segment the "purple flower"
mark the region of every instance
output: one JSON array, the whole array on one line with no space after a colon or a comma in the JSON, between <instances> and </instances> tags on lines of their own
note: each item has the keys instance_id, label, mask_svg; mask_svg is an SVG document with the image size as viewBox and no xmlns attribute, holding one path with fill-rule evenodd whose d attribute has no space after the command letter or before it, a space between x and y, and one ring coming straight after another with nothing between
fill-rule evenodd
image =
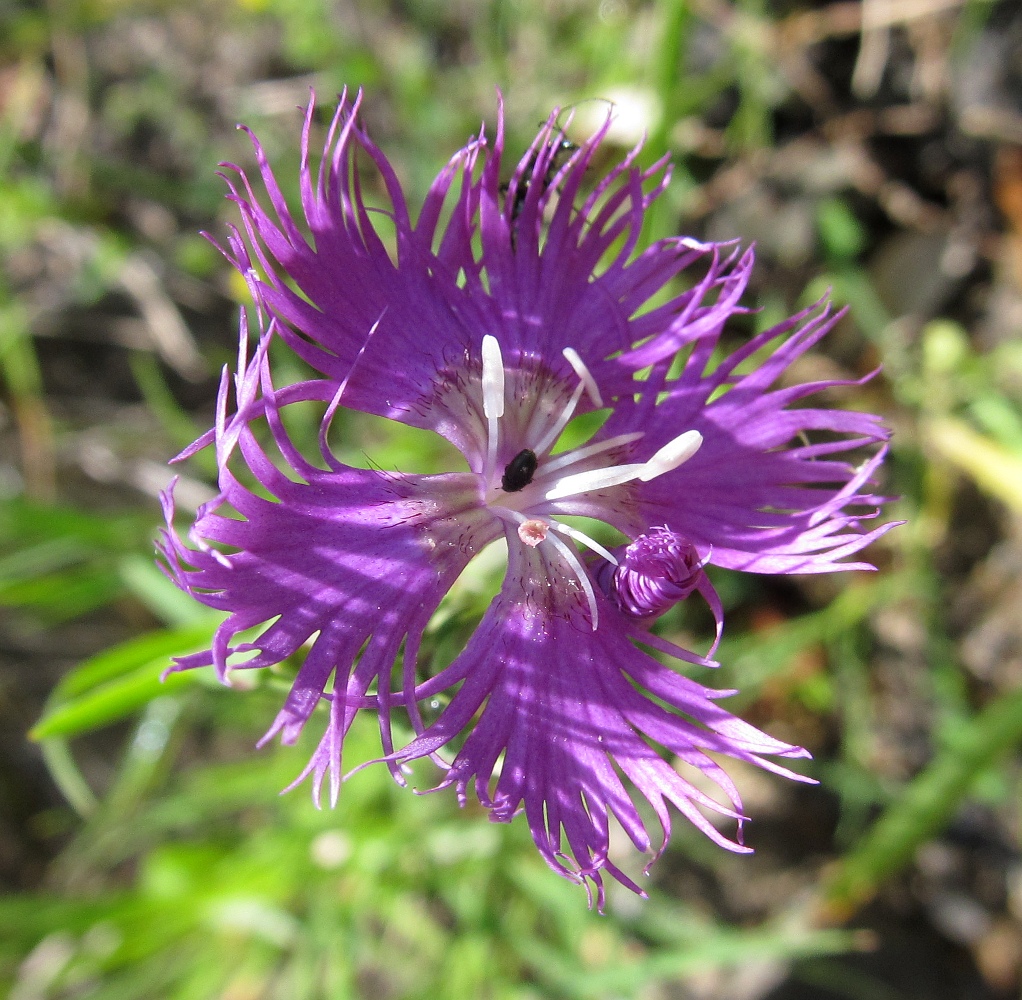
<instances>
[{"instance_id":1,"label":"purple flower","mask_svg":"<svg viewBox=\"0 0 1022 1000\"><path fill-rule=\"evenodd\" d=\"M839 316L822 303L758 335L726 357L719 339L748 282L754 254L678 237L635 253L645 211L668 183L665 162L643 171L630 155L581 196L607 126L562 162L567 149L554 113L503 186L503 116L491 147L482 131L437 176L414 223L391 165L357 124L359 98L340 101L318 170L309 161L314 106L308 108L302 141L301 216L297 222L253 136L268 211L238 167L229 188L244 221L225 251L245 278L268 325L250 359L244 322L232 413L225 373L215 427L184 454L216 444L221 494L199 511L187 545L175 534L170 494L162 550L174 581L198 600L227 614L209 652L182 658L173 670L215 664L217 671L272 666L308 647L287 700L265 737L293 743L319 704L329 706L325 735L303 774L339 793L344 736L360 708L378 712L385 761L400 782L404 763L431 755L463 804L471 793L500 822L523 810L539 851L554 870L603 894L602 872L641 892L608 858L612 815L639 851L660 853L671 835L672 805L717 844L742 852L740 795L711 752L804 780L770 759L809 756L762 733L715 704L730 692L707 688L651 655L655 653L702 668L715 664L656 635L649 626L663 611L698 590L721 626L721 605L703 570L707 563L762 573L813 573L870 566L848 559L891 526L861 529L881 501L866 488L884 449L856 466L847 455L887 437L874 415L794 405L838 381L775 387L786 369L829 331ZM330 420L341 405L437 432L461 450L470 471L413 475L344 466L326 444ZM420 675L419 646L433 613L469 560L496 539L507 539L508 563L503 585L459 657L433 677ZM311 400L325 405L316 463L298 451L284 427L283 410ZM272 382L267 346L277 336L323 376L282 389ZM606 421L585 445L552 452L574 414L608 410ZM371 208L356 161L371 162L390 204ZM395 706L405 709L417 736L395 749L390 719ZM604 546L570 516L603 521L625 544ZM699 265L689 291L650 304L682 271ZM445 691L452 696L435 720L426 725L416 705ZM655 849L636 801L650 804L663 832ZM240 459L270 497L253 492L230 471ZM703 812L718 813L737 830L730 840ZM259 627L257 639L239 643L237 633ZM268 425L268 450L253 430Z\"/></svg>"}]
</instances>

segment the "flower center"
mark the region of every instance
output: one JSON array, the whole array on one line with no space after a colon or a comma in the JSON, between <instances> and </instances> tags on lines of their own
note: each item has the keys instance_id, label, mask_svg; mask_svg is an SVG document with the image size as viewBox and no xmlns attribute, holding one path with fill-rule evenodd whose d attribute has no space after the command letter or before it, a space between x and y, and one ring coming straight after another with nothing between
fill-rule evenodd
<instances>
[{"instance_id":1,"label":"flower center","mask_svg":"<svg viewBox=\"0 0 1022 1000\"><path fill-rule=\"evenodd\" d=\"M696 453L703 437L693 429L678 435L643 462L615 464L611 461L644 436L642 431L621 434L552 456L551 452L586 393L596 409L604 405L599 386L577 352L567 347L563 353L579 380L566 404L549 408L537 407L525 428L510 427L505 417L507 376L516 374L506 369L498 339L488 334L482 339L482 401L486 427L485 464L482 472L488 509L507 523L515 525L520 541L531 549L543 544L553 545L572 569L587 596L594 630L597 623L597 607L591 581L574 548L557 537L561 534L591 549L616 567L618 559L594 538L560 520L582 497L635 481L647 482L677 468ZM501 469L498 462L503 443L505 456L509 445L520 447ZM613 498L600 496L597 503L612 514ZM502 432L519 440L502 442Z\"/></svg>"}]
</instances>

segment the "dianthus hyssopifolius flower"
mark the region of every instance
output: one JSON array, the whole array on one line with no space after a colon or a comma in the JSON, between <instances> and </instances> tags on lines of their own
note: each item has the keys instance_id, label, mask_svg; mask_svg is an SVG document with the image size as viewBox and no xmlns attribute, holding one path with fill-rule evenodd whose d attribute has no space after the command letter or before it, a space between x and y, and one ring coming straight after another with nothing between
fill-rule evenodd
<instances>
[{"instance_id":1,"label":"dianthus hyssopifolius flower","mask_svg":"<svg viewBox=\"0 0 1022 1000\"><path fill-rule=\"evenodd\" d=\"M185 454L214 443L220 468L219 495L199 511L187 544L174 532L171 494L162 551L175 582L199 601L228 614L208 652L182 658L173 670L215 664L218 671L272 666L308 647L286 702L265 737L293 743L318 705L327 704L326 732L304 773L339 794L344 735L361 708L378 712L384 759L400 782L406 762L431 755L463 803L471 793L500 822L523 810L538 848L552 869L603 894L602 872L641 892L607 857L612 815L639 851L659 853L671 835L672 805L717 844L742 852L740 795L714 755L735 758L798 779L772 758L806 757L806 751L771 738L717 705L723 695L654 658L653 652L699 667L713 664L650 631L659 614L698 590L721 627L721 605L703 570L706 563L759 573L813 573L870 566L847 559L889 527L860 528L879 506L867 487L884 447L856 466L848 453L883 442L887 433L874 415L794 405L837 381L777 387L785 370L828 332L837 316L823 304L758 334L729 356L720 355L720 337L748 282L753 253L678 237L635 251L645 212L668 182L665 162L642 170L634 152L582 194L607 126L569 153L555 113L502 185L503 114L491 146L483 130L439 172L414 222L394 170L358 123L359 97L341 97L318 169L309 163L314 103L307 110L301 148L301 221L288 205L254 136L263 201L237 166L228 185L243 219L225 251L250 285L265 331L249 354L244 321L233 412L225 373L215 427ZM469 469L430 476L351 467L338 461L326 441L330 420L342 406L441 434L462 452ZM507 539L507 571L500 589L460 656L434 676L422 676L418 655L426 624L471 558L497 539ZM325 405L317 461L301 454L284 428L283 410L309 400ZM323 376L283 388L272 382L267 345L277 336ZM607 410L604 423L584 445L554 451L573 415ZM389 204L369 208L357 160L373 167ZM700 274L687 291L654 305L654 297L688 267ZM396 706L406 711L416 736L395 749L390 718ZM592 538L573 516L601 521L619 533L619 546ZM271 497L254 494L230 470L240 460ZM644 798L663 830L655 849L638 804ZM445 692L450 700L428 724L416 706ZM721 813L737 832L732 841L703 812ZM250 644L235 637L260 625L264 631ZM253 431L268 424L268 450Z\"/></svg>"}]
</instances>

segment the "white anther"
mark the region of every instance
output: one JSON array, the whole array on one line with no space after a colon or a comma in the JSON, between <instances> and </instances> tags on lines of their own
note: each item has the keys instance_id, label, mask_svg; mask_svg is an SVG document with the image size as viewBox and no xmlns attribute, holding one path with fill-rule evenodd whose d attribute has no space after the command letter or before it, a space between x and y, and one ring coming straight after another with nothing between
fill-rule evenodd
<instances>
[{"instance_id":1,"label":"white anther","mask_svg":"<svg viewBox=\"0 0 1022 1000\"><path fill-rule=\"evenodd\" d=\"M505 393L505 375L502 354L499 343L493 335L484 335L481 346L482 360L481 382L483 409L487 422L487 452L484 476L488 482L494 473L499 440L499 419L504 415Z\"/></svg>"},{"instance_id":2,"label":"white anther","mask_svg":"<svg viewBox=\"0 0 1022 1000\"><path fill-rule=\"evenodd\" d=\"M501 349L498 340L493 335L484 335L482 342L482 391L484 415L490 420L502 417L504 413L504 368Z\"/></svg>"},{"instance_id":3,"label":"white anther","mask_svg":"<svg viewBox=\"0 0 1022 1000\"><path fill-rule=\"evenodd\" d=\"M646 462L642 472L638 475L639 481L647 482L677 468L697 453L703 441L702 435L698 431L690 430L679 435L660 449Z\"/></svg>"},{"instance_id":4,"label":"white anther","mask_svg":"<svg viewBox=\"0 0 1022 1000\"><path fill-rule=\"evenodd\" d=\"M572 348L563 348L562 354L570 364L584 385L595 407L602 408L603 404L602 398L595 380L578 353Z\"/></svg>"},{"instance_id":5,"label":"white anther","mask_svg":"<svg viewBox=\"0 0 1022 1000\"><path fill-rule=\"evenodd\" d=\"M702 435L691 429L678 436L660 449L646 463L612 466L569 475L559 480L556 485L545 493L545 500L556 500L596 490L608 488L626 483L636 479L647 482L677 468L696 453L702 444Z\"/></svg>"}]
</instances>

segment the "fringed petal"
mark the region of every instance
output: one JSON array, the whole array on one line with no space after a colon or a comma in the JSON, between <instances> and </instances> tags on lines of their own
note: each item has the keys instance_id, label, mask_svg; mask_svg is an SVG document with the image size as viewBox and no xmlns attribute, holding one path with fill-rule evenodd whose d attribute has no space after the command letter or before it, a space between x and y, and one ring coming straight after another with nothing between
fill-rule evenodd
<instances>
[{"instance_id":1,"label":"fringed petal","mask_svg":"<svg viewBox=\"0 0 1022 1000\"><path fill-rule=\"evenodd\" d=\"M604 873L639 891L609 860L611 815L619 822L638 851L661 853L671 833L670 803L709 838L728 850L744 852L740 832L744 817L737 789L709 752L728 756L807 780L762 758L766 754L790 758L807 756L806 751L772 739L715 704L721 693L697 684L642 652L630 639L635 624L600 593L600 629L593 632L571 568L549 552L518 548L512 550L506 582L463 652L444 674L444 682L458 689L438 719L392 759L405 762L434 753L466 736L438 788L455 787L463 805L471 792L496 821L508 822L523 809L540 853L554 871L576 882L590 881L602 901ZM721 791L714 798L662 758L650 742L670 750L684 767L700 773ZM635 800L635 791L652 805L661 827L660 844L655 848ZM735 823L734 839L723 834L706 813Z\"/></svg>"}]
</instances>

